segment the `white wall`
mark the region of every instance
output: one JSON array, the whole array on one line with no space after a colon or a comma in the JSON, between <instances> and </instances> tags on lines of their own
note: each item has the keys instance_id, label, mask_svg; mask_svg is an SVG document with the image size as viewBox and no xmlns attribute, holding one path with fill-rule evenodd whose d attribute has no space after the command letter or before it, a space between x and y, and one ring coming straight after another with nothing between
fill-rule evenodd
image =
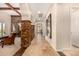
<instances>
[{"instance_id":1,"label":"white wall","mask_svg":"<svg viewBox=\"0 0 79 59\"><path fill-rule=\"evenodd\" d=\"M71 36L70 38L71 33L70 28L71 30L70 25L71 25L70 22L71 24L70 17L70 9L69 5L65 4L54 4L49 8L52 8L48 10L50 11L47 13L47 17L51 12L52 16L52 39L50 39L46 36L47 41L52 45L52 48L53 46L55 50L61 50L62 51L64 49L69 49L71 46Z\"/></svg>"},{"instance_id":2,"label":"white wall","mask_svg":"<svg viewBox=\"0 0 79 59\"><path fill-rule=\"evenodd\" d=\"M61 49L61 51L65 49L71 49L73 43L74 44L77 46L79 46L79 11L78 7L79 9L79 4L68 4L60 3L58 4L53 4L48 11L47 16L46 14L46 18L51 12L52 16L52 39L49 39L46 35L46 39L52 46L52 47L56 48L55 49L60 51ZM76 7L76 10L71 11L72 7Z\"/></svg>"},{"instance_id":3,"label":"white wall","mask_svg":"<svg viewBox=\"0 0 79 59\"><path fill-rule=\"evenodd\" d=\"M56 17L57 9L56 4L52 4L50 7L50 8L47 13L46 18L48 17L51 12L52 18L52 39L51 39L47 36L46 35L46 39L55 50L56 50Z\"/></svg>"},{"instance_id":4,"label":"white wall","mask_svg":"<svg viewBox=\"0 0 79 59\"><path fill-rule=\"evenodd\" d=\"M57 24L56 29L57 27L56 32L57 30L56 34L56 38L57 42L56 40L57 47L57 50L69 49L71 46L71 35L70 37L71 33L71 29L70 24L71 26L70 13L70 9L68 4L58 4L57 8L58 7L57 11L58 9L57 14Z\"/></svg>"},{"instance_id":5,"label":"white wall","mask_svg":"<svg viewBox=\"0 0 79 59\"><path fill-rule=\"evenodd\" d=\"M3 12L0 12L0 22L4 22L6 24L5 26L6 28L5 27L6 34L10 35L11 31L11 16Z\"/></svg>"},{"instance_id":6,"label":"white wall","mask_svg":"<svg viewBox=\"0 0 79 59\"><path fill-rule=\"evenodd\" d=\"M72 9L71 12L72 10L71 15L71 32L72 32L71 36L72 40L72 44L79 47L79 9L75 10L77 9Z\"/></svg>"},{"instance_id":7,"label":"white wall","mask_svg":"<svg viewBox=\"0 0 79 59\"><path fill-rule=\"evenodd\" d=\"M29 4L25 3L21 3L20 6L21 13L22 17L22 20L31 20L31 16L32 12L30 8Z\"/></svg>"}]
</instances>

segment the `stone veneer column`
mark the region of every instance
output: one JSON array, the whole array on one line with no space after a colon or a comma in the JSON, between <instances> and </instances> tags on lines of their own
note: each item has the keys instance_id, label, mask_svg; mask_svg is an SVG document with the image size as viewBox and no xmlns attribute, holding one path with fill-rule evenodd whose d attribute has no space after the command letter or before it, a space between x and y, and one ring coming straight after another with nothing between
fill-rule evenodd
<instances>
[{"instance_id":1,"label":"stone veneer column","mask_svg":"<svg viewBox=\"0 0 79 59\"><path fill-rule=\"evenodd\" d=\"M30 45L31 41L31 21L27 20L22 20L21 23L21 47L26 48Z\"/></svg>"},{"instance_id":2,"label":"stone veneer column","mask_svg":"<svg viewBox=\"0 0 79 59\"><path fill-rule=\"evenodd\" d=\"M31 25L31 39L32 41L35 36L35 25Z\"/></svg>"}]
</instances>

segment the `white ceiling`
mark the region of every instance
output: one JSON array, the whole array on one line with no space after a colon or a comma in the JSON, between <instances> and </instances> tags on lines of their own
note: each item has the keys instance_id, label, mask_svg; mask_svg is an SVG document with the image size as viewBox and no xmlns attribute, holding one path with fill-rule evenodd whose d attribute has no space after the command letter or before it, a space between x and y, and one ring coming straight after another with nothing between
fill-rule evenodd
<instances>
[{"instance_id":1,"label":"white ceiling","mask_svg":"<svg viewBox=\"0 0 79 59\"><path fill-rule=\"evenodd\" d=\"M20 7L18 3L9 3L14 7ZM0 7L9 7L4 3L0 3Z\"/></svg>"},{"instance_id":2,"label":"white ceiling","mask_svg":"<svg viewBox=\"0 0 79 59\"><path fill-rule=\"evenodd\" d=\"M44 14L46 13L50 5L50 3L28 3L28 5L32 11L33 14L37 14L38 12L39 11ZM0 10L0 11L5 12L11 15L17 15L17 13L15 11L11 10ZM19 3L9 3L14 7L20 7ZM8 7L6 4L2 3L0 3L0 7ZM21 11L19 10L18 10L19 12Z\"/></svg>"},{"instance_id":3,"label":"white ceiling","mask_svg":"<svg viewBox=\"0 0 79 59\"><path fill-rule=\"evenodd\" d=\"M33 13L33 14L37 14L39 11L44 14L46 13L50 5L50 3L29 3L31 9Z\"/></svg>"},{"instance_id":4,"label":"white ceiling","mask_svg":"<svg viewBox=\"0 0 79 59\"><path fill-rule=\"evenodd\" d=\"M4 12L10 15L18 15L15 11L11 10L0 10L0 12ZM9 3L14 7L19 7L19 4L17 3ZM4 3L0 3L0 7L9 7ZM18 9L18 11L19 11L19 10Z\"/></svg>"},{"instance_id":5,"label":"white ceiling","mask_svg":"<svg viewBox=\"0 0 79 59\"><path fill-rule=\"evenodd\" d=\"M3 3L0 3L0 7L9 7Z\"/></svg>"},{"instance_id":6,"label":"white ceiling","mask_svg":"<svg viewBox=\"0 0 79 59\"><path fill-rule=\"evenodd\" d=\"M28 3L28 7L29 6L31 10L33 15L38 13L38 11L39 11L44 14L47 12L49 7L50 7L51 3ZM11 10L0 10L1 11L11 15L18 15L15 11ZM79 10L79 3L74 3L72 4L73 3L69 4L75 8L75 10ZM9 3L14 7L20 7L20 3ZM0 3L0 7L8 7L6 4L2 3ZM17 11L22 12L20 10Z\"/></svg>"},{"instance_id":7,"label":"white ceiling","mask_svg":"<svg viewBox=\"0 0 79 59\"><path fill-rule=\"evenodd\" d=\"M12 10L1 10L0 12L5 12L6 14L13 15L17 15L19 14Z\"/></svg>"}]
</instances>

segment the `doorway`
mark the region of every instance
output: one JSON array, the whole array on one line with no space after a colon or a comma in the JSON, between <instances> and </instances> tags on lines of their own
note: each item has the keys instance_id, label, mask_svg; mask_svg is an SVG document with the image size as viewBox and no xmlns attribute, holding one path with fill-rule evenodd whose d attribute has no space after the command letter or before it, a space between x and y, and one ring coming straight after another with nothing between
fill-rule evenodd
<instances>
[{"instance_id":1,"label":"doorway","mask_svg":"<svg viewBox=\"0 0 79 59\"><path fill-rule=\"evenodd\" d=\"M72 42L71 45L72 43L72 48L79 48L79 9L72 9L71 16L71 38Z\"/></svg>"}]
</instances>

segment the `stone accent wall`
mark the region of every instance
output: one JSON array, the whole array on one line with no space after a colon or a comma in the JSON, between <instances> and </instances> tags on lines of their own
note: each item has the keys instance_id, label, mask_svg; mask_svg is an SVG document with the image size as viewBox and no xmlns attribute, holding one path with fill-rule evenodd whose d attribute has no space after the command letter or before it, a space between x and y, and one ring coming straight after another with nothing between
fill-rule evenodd
<instances>
[{"instance_id":1,"label":"stone accent wall","mask_svg":"<svg viewBox=\"0 0 79 59\"><path fill-rule=\"evenodd\" d=\"M25 48L29 46L30 45L33 38L32 35L32 29L31 22L28 20L25 20L21 21L21 47L24 47Z\"/></svg>"}]
</instances>

